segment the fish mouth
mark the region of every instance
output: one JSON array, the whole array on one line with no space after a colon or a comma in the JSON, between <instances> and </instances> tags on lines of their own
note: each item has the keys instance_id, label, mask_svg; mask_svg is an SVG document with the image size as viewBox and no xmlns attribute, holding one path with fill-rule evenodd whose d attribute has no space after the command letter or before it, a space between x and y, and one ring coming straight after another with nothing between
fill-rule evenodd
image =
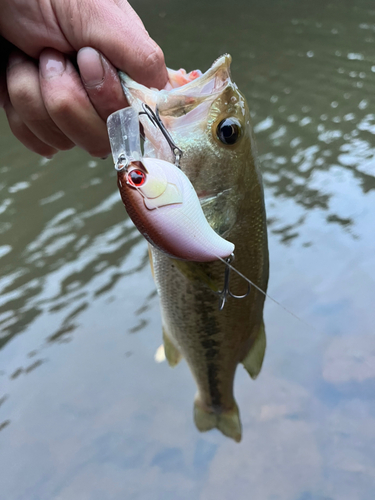
<instances>
[{"instance_id":1,"label":"fish mouth","mask_svg":"<svg viewBox=\"0 0 375 500\"><path fill-rule=\"evenodd\" d=\"M129 104L141 113L143 104L148 104L153 110L157 107L161 116L171 116L176 117L184 115L206 100L213 100L231 83L230 64L232 59L229 54L225 54L217 59L205 73L201 74L197 70L188 74L186 79L187 83L180 85L175 77L176 71L168 69L169 79L169 88L160 90L154 89L150 89L136 82L124 73L119 72L119 74L123 89ZM196 75L188 82L188 76L194 73ZM170 82L174 80L172 86Z\"/></svg>"},{"instance_id":2,"label":"fish mouth","mask_svg":"<svg viewBox=\"0 0 375 500\"><path fill-rule=\"evenodd\" d=\"M229 85L234 85L231 80L230 67L232 58L229 54L225 54L214 61L211 67L203 75L198 71L194 71L188 74L183 70L176 71L168 70L169 78L168 88L160 90L146 87L136 82L124 73L119 72L120 78L125 95L129 103L140 115L141 130L146 138L145 147L145 154L154 157L174 162L174 159L168 144L162 136L160 131L145 114L145 105L158 112L166 128L172 133L182 129L187 133L195 130L207 117L209 109L214 100L218 98Z\"/></svg>"}]
</instances>

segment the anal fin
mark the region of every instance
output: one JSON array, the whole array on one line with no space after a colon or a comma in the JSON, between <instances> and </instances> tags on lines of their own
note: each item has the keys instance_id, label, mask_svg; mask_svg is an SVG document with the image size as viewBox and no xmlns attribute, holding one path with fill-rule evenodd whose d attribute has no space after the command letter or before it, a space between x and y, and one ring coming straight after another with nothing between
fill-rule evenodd
<instances>
[{"instance_id":1,"label":"anal fin","mask_svg":"<svg viewBox=\"0 0 375 500\"><path fill-rule=\"evenodd\" d=\"M266 349L266 338L264 324L262 321L259 331L258 335L255 340L244 359L241 361L244 367L252 378L255 379L259 374L261 370Z\"/></svg>"},{"instance_id":2,"label":"anal fin","mask_svg":"<svg viewBox=\"0 0 375 500\"><path fill-rule=\"evenodd\" d=\"M165 356L167 360L169 365L172 367L176 366L179 362L181 360L182 356L177 348L171 340L166 332L164 327L162 328L163 334L163 339Z\"/></svg>"}]
</instances>

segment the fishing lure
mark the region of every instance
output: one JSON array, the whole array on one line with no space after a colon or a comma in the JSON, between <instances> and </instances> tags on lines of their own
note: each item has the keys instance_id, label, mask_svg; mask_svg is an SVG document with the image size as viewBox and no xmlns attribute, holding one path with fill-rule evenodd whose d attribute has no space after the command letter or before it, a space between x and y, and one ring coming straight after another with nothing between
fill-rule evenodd
<instances>
[{"instance_id":1,"label":"fishing lure","mask_svg":"<svg viewBox=\"0 0 375 500\"><path fill-rule=\"evenodd\" d=\"M125 108L114 113L109 117L107 123L113 158L118 177L118 185L122 200L131 219L140 232L151 244L171 257L188 261L205 262L228 258L234 251L234 245L217 234L211 227L205 217L195 190L188 178L178 167L182 151L177 147L164 127L163 132L176 157L176 165L156 158L143 158L140 147L139 124L138 114L133 108ZM161 119L147 107L144 111L156 121Z\"/></svg>"}]
</instances>

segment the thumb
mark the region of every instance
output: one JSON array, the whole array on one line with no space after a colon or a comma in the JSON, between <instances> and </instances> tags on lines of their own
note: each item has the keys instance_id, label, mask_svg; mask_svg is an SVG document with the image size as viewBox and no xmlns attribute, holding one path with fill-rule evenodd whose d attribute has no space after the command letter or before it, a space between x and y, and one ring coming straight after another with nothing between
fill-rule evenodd
<instances>
[{"instance_id":1,"label":"thumb","mask_svg":"<svg viewBox=\"0 0 375 500\"><path fill-rule=\"evenodd\" d=\"M65 2L54 0L55 10L61 29L69 42L77 51L83 47L90 46L100 51L117 68L125 72L136 81L149 87L164 88L168 78L163 53L159 46L151 39L138 16L129 4L123 0L98 0L94 2L90 0L71 0L69 11L67 11Z\"/></svg>"}]
</instances>

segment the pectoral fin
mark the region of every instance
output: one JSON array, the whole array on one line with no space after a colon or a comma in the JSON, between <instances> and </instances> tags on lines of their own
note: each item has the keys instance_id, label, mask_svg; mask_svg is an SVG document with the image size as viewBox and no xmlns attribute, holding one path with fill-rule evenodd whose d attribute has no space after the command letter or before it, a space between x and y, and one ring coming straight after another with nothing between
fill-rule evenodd
<instances>
[{"instance_id":1,"label":"pectoral fin","mask_svg":"<svg viewBox=\"0 0 375 500\"><path fill-rule=\"evenodd\" d=\"M164 348L165 356L167 360L169 365L172 367L176 366L178 364L182 357L179 351L175 345L173 343L168 336L163 326L163 336Z\"/></svg>"},{"instance_id":2,"label":"pectoral fin","mask_svg":"<svg viewBox=\"0 0 375 500\"><path fill-rule=\"evenodd\" d=\"M150 264L152 275L153 279L155 279L154 266L153 262L153 258L151 249L151 245L149 243L148 245L148 252Z\"/></svg>"},{"instance_id":3,"label":"pectoral fin","mask_svg":"<svg viewBox=\"0 0 375 500\"><path fill-rule=\"evenodd\" d=\"M265 353L266 347L266 337L265 332L264 323L262 322L258 335L244 359L243 359L242 363L245 368L251 377L251 378L255 379L259 374L261 370Z\"/></svg>"},{"instance_id":4,"label":"pectoral fin","mask_svg":"<svg viewBox=\"0 0 375 500\"><path fill-rule=\"evenodd\" d=\"M197 429L201 432L205 432L214 428L216 428L221 431L224 435L233 439L237 442L241 442L242 431L238 408L237 405L231 410L225 411L218 413L210 412L202 407L199 402L199 398L197 398L194 407L194 419Z\"/></svg>"}]
</instances>

